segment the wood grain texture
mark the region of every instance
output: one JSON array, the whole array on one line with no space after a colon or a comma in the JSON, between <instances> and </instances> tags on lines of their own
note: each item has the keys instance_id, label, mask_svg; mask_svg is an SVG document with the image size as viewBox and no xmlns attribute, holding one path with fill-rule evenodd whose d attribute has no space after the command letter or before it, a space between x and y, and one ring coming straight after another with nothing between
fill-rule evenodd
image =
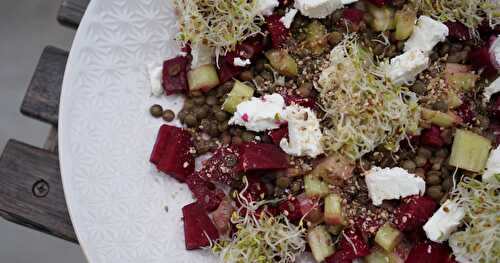
<instances>
[{"instance_id":1,"label":"wood grain texture","mask_svg":"<svg viewBox=\"0 0 500 263\"><path fill-rule=\"evenodd\" d=\"M52 46L48 46L44 49L23 101L21 108L22 113L30 117L55 125L58 123L59 102L63 78L66 64L68 56L68 52Z\"/></svg>"},{"instance_id":2,"label":"wood grain texture","mask_svg":"<svg viewBox=\"0 0 500 263\"><path fill-rule=\"evenodd\" d=\"M60 175L58 156L46 150L40 149L11 139L7 144L0 158L0 215L8 220L46 233L69 241L77 243L77 241L66 206Z\"/></svg>"},{"instance_id":3,"label":"wood grain texture","mask_svg":"<svg viewBox=\"0 0 500 263\"><path fill-rule=\"evenodd\" d=\"M77 28L80 23L83 16L88 5L91 0L63 0L59 10L57 19L61 24Z\"/></svg>"}]
</instances>

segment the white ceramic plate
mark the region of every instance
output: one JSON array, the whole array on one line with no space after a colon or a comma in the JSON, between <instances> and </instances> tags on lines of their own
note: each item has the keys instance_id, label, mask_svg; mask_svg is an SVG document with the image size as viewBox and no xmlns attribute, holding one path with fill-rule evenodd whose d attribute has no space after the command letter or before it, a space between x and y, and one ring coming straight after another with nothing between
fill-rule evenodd
<instances>
[{"instance_id":1,"label":"white ceramic plate","mask_svg":"<svg viewBox=\"0 0 500 263\"><path fill-rule=\"evenodd\" d=\"M169 0L92 0L75 38L67 66L62 92L59 125L59 145L61 168L66 199L77 236L89 262L163 262L216 262L203 251L188 252L184 247L183 228L181 207L191 202L192 198L188 189L167 176L157 173L148 160L158 129L162 121L151 118L148 112L150 104L159 103L167 108L180 109L182 97L154 98L150 96L149 82L146 73L146 65L153 62L159 64L166 58L174 56L179 52L173 38L177 29L175 17Z\"/></svg>"}]
</instances>

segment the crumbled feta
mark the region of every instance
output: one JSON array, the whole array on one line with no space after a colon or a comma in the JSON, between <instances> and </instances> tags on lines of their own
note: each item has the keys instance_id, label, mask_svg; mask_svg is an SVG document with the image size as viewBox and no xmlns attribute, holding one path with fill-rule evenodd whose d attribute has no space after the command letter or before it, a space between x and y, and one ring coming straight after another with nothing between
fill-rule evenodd
<instances>
[{"instance_id":1,"label":"crumbled feta","mask_svg":"<svg viewBox=\"0 0 500 263\"><path fill-rule=\"evenodd\" d=\"M233 63L235 66L244 67L251 64L251 63L250 59L243 59L239 57L235 57L233 61Z\"/></svg>"},{"instance_id":2,"label":"crumbled feta","mask_svg":"<svg viewBox=\"0 0 500 263\"><path fill-rule=\"evenodd\" d=\"M432 241L441 243L447 240L450 234L454 232L460 225L463 218L465 214L465 210L461 207L455 202L448 199L433 215L426 223L423 228L426 233L427 237Z\"/></svg>"},{"instance_id":3,"label":"crumbled feta","mask_svg":"<svg viewBox=\"0 0 500 263\"><path fill-rule=\"evenodd\" d=\"M390 65L388 65L386 73L388 78L394 83L398 85L410 82L415 80L416 76L427 68L429 64L430 59L422 50L418 49L412 49L400 55L391 59Z\"/></svg>"},{"instance_id":4,"label":"crumbled feta","mask_svg":"<svg viewBox=\"0 0 500 263\"><path fill-rule=\"evenodd\" d=\"M147 66L147 67L151 88L151 93L155 96L159 96L163 94L164 90L162 84L163 71L163 67L154 65L155 64L151 64Z\"/></svg>"},{"instance_id":5,"label":"crumbled feta","mask_svg":"<svg viewBox=\"0 0 500 263\"><path fill-rule=\"evenodd\" d=\"M497 147L497 148L491 151L486 165L486 169L483 175L482 180L486 182L500 182L500 146Z\"/></svg>"},{"instance_id":6,"label":"crumbled feta","mask_svg":"<svg viewBox=\"0 0 500 263\"><path fill-rule=\"evenodd\" d=\"M483 94L483 101L485 104L488 103L491 98L491 96L495 94L496 93L500 92L500 77L499 77L487 87L484 89Z\"/></svg>"},{"instance_id":7,"label":"crumbled feta","mask_svg":"<svg viewBox=\"0 0 500 263\"><path fill-rule=\"evenodd\" d=\"M493 42L490 48L490 53L493 58L493 61L495 65L497 68L500 67L500 36L497 36L496 40Z\"/></svg>"},{"instance_id":8,"label":"crumbled feta","mask_svg":"<svg viewBox=\"0 0 500 263\"><path fill-rule=\"evenodd\" d=\"M352 3L359 1L357 0L341 0L342 4L344 5L348 5Z\"/></svg>"},{"instance_id":9,"label":"crumbled feta","mask_svg":"<svg viewBox=\"0 0 500 263\"><path fill-rule=\"evenodd\" d=\"M329 15L333 13L334 11L343 7L343 1L339 0L295 0L294 7L299 10L305 16L312 18L324 18Z\"/></svg>"},{"instance_id":10,"label":"crumbled feta","mask_svg":"<svg viewBox=\"0 0 500 263\"><path fill-rule=\"evenodd\" d=\"M279 1L277 0L257 0L256 6L257 12L265 16L271 16L275 7L279 6Z\"/></svg>"},{"instance_id":11,"label":"crumbled feta","mask_svg":"<svg viewBox=\"0 0 500 263\"><path fill-rule=\"evenodd\" d=\"M423 194L425 191L425 181L421 178L409 173L404 169L399 167L387 168L374 167L365 174L365 181L368 189L369 195L374 205L381 205L383 200L396 199L412 195Z\"/></svg>"},{"instance_id":12,"label":"crumbled feta","mask_svg":"<svg viewBox=\"0 0 500 263\"><path fill-rule=\"evenodd\" d=\"M290 9L280 20L286 28L290 28L292 23L293 23L294 18L298 11L297 9Z\"/></svg>"},{"instance_id":13,"label":"crumbled feta","mask_svg":"<svg viewBox=\"0 0 500 263\"><path fill-rule=\"evenodd\" d=\"M404 51L408 51L417 48L427 53L431 51L437 43L445 40L449 33L449 29L446 25L427 16L420 16L413 30L412 34L405 44Z\"/></svg>"},{"instance_id":14,"label":"crumbled feta","mask_svg":"<svg viewBox=\"0 0 500 263\"><path fill-rule=\"evenodd\" d=\"M191 68L196 68L200 66L213 63L214 52L214 48L201 44L197 44L192 46L191 54L192 56Z\"/></svg>"},{"instance_id":15,"label":"crumbled feta","mask_svg":"<svg viewBox=\"0 0 500 263\"><path fill-rule=\"evenodd\" d=\"M324 152L320 141L322 136L319 121L315 114L311 109L297 105L291 105L286 108L285 113L285 118L288 122L289 139L283 138L280 143L280 147L287 153L294 156L308 156L313 158Z\"/></svg>"},{"instance_id":16,"label":"crumbled feta","mask_svg":"<svg viewBox=\"0 0 500 263\"><path fill-rule=\"evenodd\" d=\"M284 120L283 120L285 105L284 99L281 95L274 93L275 94L268 95L258 98L254 97L247 101L238 104L236 111L233 116L229 121L229 124L234 124L244 126L249 130L258 132L273 129L277 129Z\"/></svg>"}]
</instances>

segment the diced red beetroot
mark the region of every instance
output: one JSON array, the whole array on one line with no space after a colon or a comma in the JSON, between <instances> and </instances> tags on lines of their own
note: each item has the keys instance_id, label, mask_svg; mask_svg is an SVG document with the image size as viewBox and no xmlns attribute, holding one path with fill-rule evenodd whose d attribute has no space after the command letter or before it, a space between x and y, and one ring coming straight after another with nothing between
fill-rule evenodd
<instances>
[{"instance_id":1,"label":"diced red beetroot","mask_svg":"<svg viewBox=\"0 0 500 263\"><path fill-rule=\"evenodd\" d=\"M279 213L284 213L290 221L295 222L299 221L302 217L303 216L301 212L300 207L299 201L295 198L293 198L293 199L281 201L278 206Z\"/></svg>"},{"instance_id":2,"label":"diced red beetroot","mask_svg":"<svg viewBox=\"0 0 500 263\"><path fill-rule=\"evenodd\" d=\"M238 172L240 159L240 155L237 146L230 146L218 148L210 159L206 160L202 168L199 172L200 177L208 181L212 182L216 182L228 185L233 181Z\"/></svg>"},{"instance_id":3,"label":"diced red beetroot","mask_svg":"<svg viewBox=\"0 0 500 263\"><path fill-rule=\"evenodd\" d=\"M405 238L410 241L414 243L420 243L427 240L427 237L425 232L422 227L417 227L417 228L411 231L409 231L405 232Z\"/></svg>"},{"instance_id":4,"label":"diced red beetroot","mask_svg":"<svg viewBox=\"0 0 500 263\"><path fill-rule=\"evenodd\" d=\"M188 59L183 56L179 56L172 59L166 60L163 65L163 77L162 79L163 83L163 87L167 95L171 95L177 93L188 93L187 76Z\"/></svg>"},{"instance_id":5,"label":"diced red beetroot","mask_svg":"<svg viewBox=\"0 0 500 263\"><path fill-rule=\"evenodd\" d=\"M235 50L227 53L224 57L224 59L227 63L232 64L234 63L234 58L239 57L243 59L252 59L262 52L264 48L263 38L259 34L259 36L252 37L247 39L243 42L235 47Z\"/></svg>"},{"instance_id":6,"label":"diced red beetroot","mask_svg":"<svg viewBox=\"0 0 500 263\"><path fill-rule=\"evenodd\" d=\"M289 31L280 20L281 18L282 17L277 14L273 14L273 15L266 17L267 30L270 32L272 45L273 48L278 48L285 42L289 35Z\"/></svg>"},{"instance_id":7,"label":"diced red beetroot","mask_svg":"<svg viewBox=\"0 0 500 263\"><path fill-rule=\"evenodd\" d=\"M190 150L194 147L189 133L182 129L174 126L166 125L162 125L159 130L155 144L150 158L150 162L156 165L157 169L172 176L183 183L186 177L194 171L194 157Z\"/></svg>"},{"instance_id":8,"label":"diced red beetroot","mask_svg":"<svg viewBox=\"0 0 500 263\"><path fill-rule=\"evenodd\" d=\"M275 144L279 145L280 141L284 138L288 138L288 124L283 124L280 128L273 130L269 131L268 134L271 138L271 139Z\"/></svg>"},{"instance_id":9,"label":"diced red beetroot","mask_svg":"<svg viewBox=\"0 0 500 263\"><path fill-rule=\"evenodd\" d=\"M213 211L218 207L225 196L225 194L212 183L207 181L200 177L198 173L195 172L186 177L186 183L196 199L198 203L204 207L208 211Z\"/></svg>"},{"instance_id":10,"label":"diced red beetroot","mask_svg":"<svg viewBox=\"0 0 500 263\"><path fill-rule=\"evenodd\" d=\"M500 145L500 123L490 123L489 128L490 131L492 132L496 139L496 145Z\"/></svg>"},{"instance_id":11,"label":"diced red beetroot","mask_svg":"<svg viewBox=\"0 0 500 263\"><path fill-rule=\"evenodd\" d=\"M475 109L475 107L470 101L466 100L460 106L455 109L456 114L461 118L464 123L471 124L476 116Z\"/></svg>"},{"instance_id":12,"label":"diced red beetroot","mask_svg":"<svg viewBox=\"0 0 500 263\"><path fill-rule=\"evenodd\" d=\"M240 156L240 162L239 171L248 172L246 171L256 170L285 169L289 167L287 155L279 148L275 144L257 143L250 142L240 144L239 148Z\"/></svg>"},{"instance_id":13,"label":"diced red beetroot","mask_svg":"<svg viewBox=\"0 0 500 263\"><path fill-rule=\"evenodd\" d=\"M482 46L477 48L470 51L468 55L468 59L475 69L478 70L483 69L483 73L487 76L493 76L498 73L493 63L489 48L495 38L491 38L488 42L488 44Z\"/></svg>"},{"instance_id":14,"label":"diced red beetroot","mask_svg":"<svg viewBox=\"0 0 500 263\"><path fill-rule=\"evenodd\" d=\"M422 144L424 145L433 147L438 148L442 147L444 145L444 141L441 136L441 131L439 127L432 124L431 128L425 129L423 130L421 135L420 138Z\"/></svg>"},{"instance_id":15,"label":"diced red beetroot","mask_svg":"<svg viewBox=\"0 0 500 263\"><path fill-rule=\"evenodd\" d=\"M363 11L356 8L346 8L343 10L342 17L344 20L354 24L359 24L363 19L364 13Z\"/></svg>"},{"instance_id":16,"label":"diced red beetroot","mask_svg":"<svg viewBox=\"0 0 500 263\"><path fill-rule=\"evenodd\" d=\"M444 24L448 27L449 31L449 37L453 38L454 39L463 41L470 40L471 38L471 33L467 27L463 24L460 22L456 22L448 21Z\"/></svg>"},{"instance_id":17,"label":"diced red beetroot","mask_svg":"<svg viewBox=\"0 0 500 263\"><path fill-rule=\"evenodd\" d=\"M368 255L370 253L370 249L368 245L359 231L352 228L348 228L343 231L343 235L340 241L339 246L339 250L325 260L326 263L351 263L354 259ZM348 242L347 237L349 240Z\"/></svg>"},{"instance_id":18,"label":"diced red beetroot","mask_svg":"<svg viewBox=\"0 0 500 263\"><path fill-rule=\"evenodd\" d=\"M379 6L383 6L387 4L389 4L393 1L391 0L369 0L367 1L375 5Z\"/></svg>"},{"instance_id":19,"label":"diced red beetroot","mask_svg":"<svg viewBox=\"0 0 500 263\"><path fill-rule=\"evenodd\" d=\"M450 251L445 245L432 242L426 242L415 245L411 251L405 263L445 263L449 261L450 255Z\"/></svg>"},{"instance_id":20,"label":"diced red beetroot","mask_svg":"<svg viewBox=\"0 0 500 263\"><path fill-rule=\"evenodd\" d=\"M248 181L248 186L247 190L243 193L243 196L249 200L247 201L257 201L265 198L267 194L267 189L265 185L262 181L260 177L256 176L249 176L247 177Z\"/></svg>"},{"instance_id":21,"label":"diced red beetroot","mask_svg":"<svg viewBox=\"0 0 500 263\"><path fill-rule=\"evenodd\" d=\"M213 223L210 219L206 211L197 203L192 203L187 205L182 208L184 224L185 245L187 250L191 250L209 246L211 241L216 241L219 237L218 231Z\"/></svg>"},{"instance_id":22,"label":"diced red beetroot","mask_svg":"<svg viewBox=\"0 0 500 263\"><path fill-rule=\"evenodd\" d=\"M309 108L314 109L316 106L316 100L313 98L305 98L295 95L281 94L285 101L285 104L288 106L294 104Z\"/></svg>"},{"instance_id":23,"label":"diced red beetroot","mask_svg":"<svg viewBox=\"0 0 500 263\"><path fill-rule=\"evenodd\" d=\"M491 100L492 102L489 107L489 115L490 115L492 119L500 120L500 95L496 94L498 95L493 96L492 100Z\"/></svg>"},{"instance_id":24,"label":"diced red beetroot","mask_svg":"<svg viewBox=\"0 0 500 263\"><path fill-rule=\"evenodd\" d=\"M421 196L415 195L403 199L401 205L396 209L394 223L400 231L412 231L416 229L421 227L433 214L436 209L437 209L437 205L435 201L429 197L425 196Z\"/></svg>"},{"instance_id":25,"label":"diced red beetroot","mask_svg":"<svg viewBox=\"0 0 500 263\"><path fill-rule=\"evenodd\" d=\"M219 60L218 76L219 76L220 83L222 84L230 80L234 77L236 76L244 70L244 68L235 66L231 63L227 63L225 59L221 57Z\"/></svg>"},{"instance_id":26,"label":"diced red beetroot","mask_svg":"<svg viewBox=\"0 0 500 263\"><path fill-rule=\"evenodd\" d=\"M184 53L190 54L191 52L191 48L190 44L185 44L185 45L181 47L181 52L186 52Z\"/></svg>"}]
</instances>

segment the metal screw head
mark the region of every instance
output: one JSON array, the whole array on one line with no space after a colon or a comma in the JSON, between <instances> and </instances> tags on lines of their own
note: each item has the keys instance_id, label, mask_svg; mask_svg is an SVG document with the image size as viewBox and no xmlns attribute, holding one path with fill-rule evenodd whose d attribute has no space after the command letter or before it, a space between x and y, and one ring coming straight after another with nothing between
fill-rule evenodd
<instances>
[{"instance_id":1,"label":"metal screw head","mask_svg":"<svg viewBox=\"0 0 500 263\"><path fill-rule=\"evenodd\" d=\"M32 192L35 197L42 198L48 195L49 191L49 184L44 180L39 180L33 185Z\"/></svg>"}]
</instances>

